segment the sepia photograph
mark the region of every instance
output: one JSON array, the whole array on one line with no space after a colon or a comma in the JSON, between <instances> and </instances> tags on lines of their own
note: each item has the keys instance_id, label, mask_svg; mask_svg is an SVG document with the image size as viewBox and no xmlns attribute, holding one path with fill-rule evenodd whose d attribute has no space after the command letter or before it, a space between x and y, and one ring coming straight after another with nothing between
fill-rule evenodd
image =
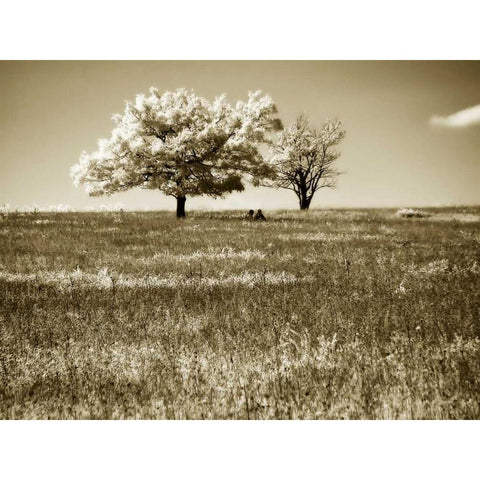
<instances>
[{"instance_id":1,"label":"sepia photograph","mask_svg":"<svg viewBox=\"0 0 480 480\"><path fill-rule=\"evenodd\" d=\"M0 446L4 478L240 478L436 478L470 478L475 471L480 405L480 63L475 10L464 1L435 7L408 0L400 7L375 0L330 3L301 1L288 5L250 0L228 6L218 0L166 2L39 2L22 1L6 6L0 41Z\"/></svg>"},{"instance_id":2,"label":"sepia photograph","mask_svg":"<svg viewBox=\"0 0 480 480\"><path fill-rule=\"evenodd\" d=\"M18 62L1 62L2 142L0 231L2 320L0 416L5 419L474 419L480 418L480 162L480 106L478 102L480 62L248 61Z\"/></svg>"}]
</instances>

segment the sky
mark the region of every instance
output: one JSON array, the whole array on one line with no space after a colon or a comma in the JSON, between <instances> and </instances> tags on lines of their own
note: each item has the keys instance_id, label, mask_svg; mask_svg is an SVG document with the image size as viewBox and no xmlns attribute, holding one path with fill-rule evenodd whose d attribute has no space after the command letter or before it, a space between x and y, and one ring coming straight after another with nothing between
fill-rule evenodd
<instances>
[{"instance_id":1,"label":"sky","mask_svg":"<svg viewBox=\"0 0 480 480\"><path fill-rule=\"evenodd\" d=\"M36 205L42 208L61 204L76 209L97 208L102 205L122 207L128 210L158 209L174 210L176 200L157 191L139 189L99 198L89 197L81 187L74 187L69 170L83 151L91 152L96 149L98 139L109 137L113 126L111 116L124 110L125 102L155 86L161 91L188 88L211 100L225 92L232 103L247 98L248 92L259 89L272 96L278 107L280 118L287 127L300 114L306 114L314 126L320 127L326 118L341 120L347 133L341 145L338 167L343 173L339 178L336 189L321 189L315 195L310 208L419 207L454 204L480 205L480 61L94 61L1 61L0 69L0 206L7 204L14 208ZM187 199L187 209L298 209L298 201L294 193L289 190L247 187L244 192L227 195L224 199L194 197Z\"/></svg>"}]
</instances>

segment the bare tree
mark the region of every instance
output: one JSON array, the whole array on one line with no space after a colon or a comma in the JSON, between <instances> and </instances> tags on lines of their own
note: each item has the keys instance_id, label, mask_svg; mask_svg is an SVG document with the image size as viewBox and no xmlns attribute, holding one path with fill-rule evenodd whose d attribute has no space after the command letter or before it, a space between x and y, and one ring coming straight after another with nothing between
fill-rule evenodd
<instances>
[{"instance_id":1,"label":"bare tree","mask_svg":"<svg viewBox=\"0 0 480 480\"><path fill-rule=\"evenodd\" d=\"M316 130L310 126L306 116L300 116L293 125L280 133L278 143L272 148L271 162L276 172L276 178L268 183L269 186L293 190L299 199L300 209L307 210L316 191L322 188L333 188L340 173L335 167L336 160L341 156L336 147L345 136L341 122L327 120L321 130Z\"/></svg>"}]
</instances>

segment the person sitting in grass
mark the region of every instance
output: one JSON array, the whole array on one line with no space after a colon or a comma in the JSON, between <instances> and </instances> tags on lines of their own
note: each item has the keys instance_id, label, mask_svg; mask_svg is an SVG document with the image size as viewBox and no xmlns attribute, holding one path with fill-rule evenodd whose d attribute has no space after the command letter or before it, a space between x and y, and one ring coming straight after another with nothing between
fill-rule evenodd
<instances>
[{"instance_id":1,"label":"person sitting in grass","mask_svg":"<svg viewBox=\"0 0 480 480\"><path fill-rule=\"evenodd\" d=\"M249 210L246 214L245 216L245 220L253 220L253 216L254 212L253 210Z\"/></svg>"},{"instance_id":2,"label":"person sitting in grass","mask_svg":"<svg viewBox=\"0 0 480 480\"><path fill-rule=\"evenodd\" d=\"M254 220L256 221L260 220L261 221L265 221L266 219L264 215L263 214L261 209L258 209L256 213L255 212Z\"/></svg>"},{"instance_id":3,"label":"person sitting in grass","mask_svg":"<svg viewBox=\"0 0 480 480\"><path fill-rule=\"evenodd\" d=\"M245 219L250 221L253 220L254 214L254 210L250 209L252 210L249 210L245 216Z\"/></svg>"}]
</instances>

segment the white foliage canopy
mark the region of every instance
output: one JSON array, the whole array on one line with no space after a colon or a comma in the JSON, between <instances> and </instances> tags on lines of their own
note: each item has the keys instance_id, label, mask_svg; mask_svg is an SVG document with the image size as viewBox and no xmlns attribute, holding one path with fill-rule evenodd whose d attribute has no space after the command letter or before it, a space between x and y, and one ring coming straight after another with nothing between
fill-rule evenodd
<instances>
[{"instance_id":1,"label":"white foliage canopy","mask_svg":"<svg viewBox=\"0 0 480 480\"><path fill-rule=\"evenodd\" d=\"M160 190L166 194L178 197L190 195L207 195L218 197L230 192L243 190L242 178L246 175L252 177L254 184L272 173L270 167L265 163L259 150L260 143L269 143L268 132L281 128L281 123L275 116L277 109L272 99L258 91L249 93L247 102L240 101L234 106L228 104L225 93L211 102L185 89L161 94L156 88L151 88L148 95L137 95L135 102L127 102L124 114L113 116L114 127L110 138L98 141L98 150L90 154L82 153L79 162L71 168L71 174L77 186L83 184L90 195L95 196L114 193L136 187Z\"/></svg>"}]
</instances>

